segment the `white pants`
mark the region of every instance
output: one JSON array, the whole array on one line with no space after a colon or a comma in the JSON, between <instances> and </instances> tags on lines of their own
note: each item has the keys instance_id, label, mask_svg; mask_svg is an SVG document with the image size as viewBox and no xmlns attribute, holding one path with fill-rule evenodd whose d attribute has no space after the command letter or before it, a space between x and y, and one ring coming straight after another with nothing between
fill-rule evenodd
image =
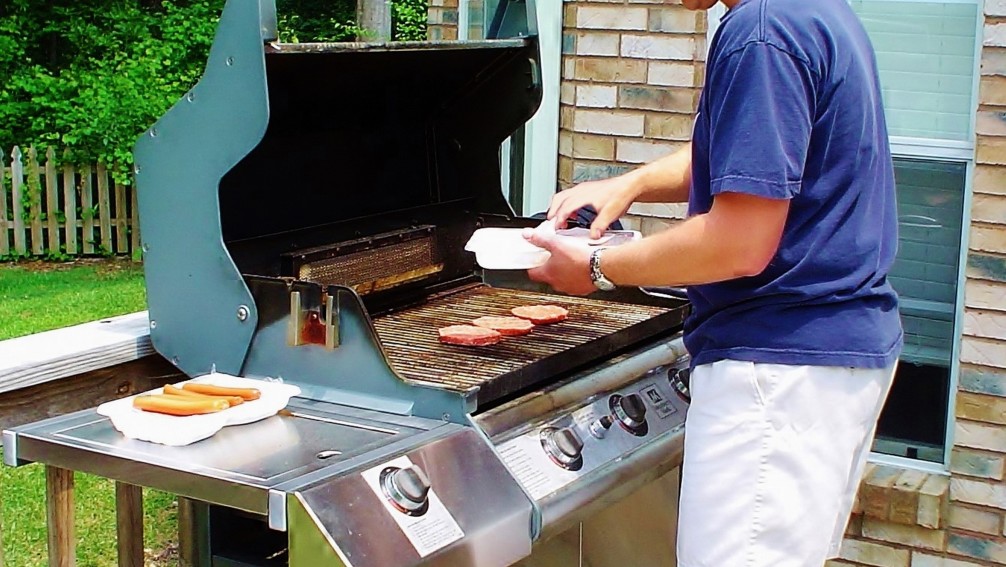
<instances>
[{"instance_id":1,"label":"white pants","mask_svg":"<svg viewBox=\"0 0 1006 567\"><path fill-rule=\"evenodd\" d=\"M837 555L873 439L876 423L892 381L895 367L880 369L764 364L728 360L695 367L690 382L692 399L687 418L678 527L678 567L821 567L827 559Z\"/></svg>"}]
</instances>

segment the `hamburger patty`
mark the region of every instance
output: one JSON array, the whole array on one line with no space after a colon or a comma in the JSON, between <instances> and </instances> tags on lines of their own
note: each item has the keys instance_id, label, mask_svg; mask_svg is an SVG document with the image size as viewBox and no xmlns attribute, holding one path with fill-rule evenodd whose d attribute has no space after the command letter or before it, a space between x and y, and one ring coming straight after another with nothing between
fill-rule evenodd
<instances>
[{"instance_id":1,"label":"hamburger patty","mask_svg":"<svg viewBox=\"0 0 1006 567\"><path fill-rule=\"evenodd\" d=\"M528 320L535 324L549 324L559 322L565 320L568 316L568 310L562 307L554 305L535 305L531 306L523 306L514 308L510 311L514 316Z\"/></svg>"},{"instance_id":2,"label":"hamburger patty","mask_svg":"<svg viewBox=\"0 0 1006 567\"><path fill-rule=\"evenodd\" d=\"M501 339L502 335L498 332L491 329L470 325L453 325L438 329L439 339L442 343L469 346L484 346L498 343Z\"/></svg>"},{"instance_id":3,"label":"hamburger patty","mask_svg":"<svg viewBox=\"0 0 1006 567\"><path fill-rule=\"evenodd\" d=\"M531 321L517 317L499 316L483 316L474 320L471 324L481 327L494 330L505 336L514 336L525 335L531 332L534 326Z\"/></svg>"}]
</instances>

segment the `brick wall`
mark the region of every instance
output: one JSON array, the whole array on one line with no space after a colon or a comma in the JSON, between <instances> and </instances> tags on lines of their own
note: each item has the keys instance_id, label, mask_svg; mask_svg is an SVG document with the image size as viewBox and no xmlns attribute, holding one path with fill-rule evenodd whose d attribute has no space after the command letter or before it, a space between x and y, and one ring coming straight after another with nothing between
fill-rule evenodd
<instances>
[{"instance_id":1,"label":"brick wall","mask_svg":"<svg viewBox=\"0 0 1006 567\"><path fill-rule=\"evenodd\" d=\"M454 40L458 38L459 6L459 0L430 0L429 5L427 25L427 36L429 40Z\"/></svg>"},{"instance_id":2,"label":"brick wall","mask_svg":"<svg viewBox=\"0 0 1006 567\"><path fill-rule=\"evenodd\" d=\"M584 181L609 177L671 152L689 140L704 70L706 13L689 11L677 3L648 0L565 1L559 142L559 182L565 188ZM684 215L679 205L635 205L625 223L630 227L652 233Z\"/></svg>"}]
</instances>

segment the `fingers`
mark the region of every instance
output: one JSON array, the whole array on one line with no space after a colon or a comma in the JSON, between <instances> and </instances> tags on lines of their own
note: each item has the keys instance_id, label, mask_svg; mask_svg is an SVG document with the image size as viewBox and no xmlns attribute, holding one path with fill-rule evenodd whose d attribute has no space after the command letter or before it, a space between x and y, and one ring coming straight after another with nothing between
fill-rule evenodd
<instances>
[{"instance_id":1,"label":"fingers","mask_svg":"<svg viewBox=\"0 0 1006 567\"><path fill-rule=\"evenodd\" d=\"M601 238L610 225L616 220L616 214L611 207L607 207L599 212L590 226L590 237L596 239Z\"/></svg>"}]
</instances>

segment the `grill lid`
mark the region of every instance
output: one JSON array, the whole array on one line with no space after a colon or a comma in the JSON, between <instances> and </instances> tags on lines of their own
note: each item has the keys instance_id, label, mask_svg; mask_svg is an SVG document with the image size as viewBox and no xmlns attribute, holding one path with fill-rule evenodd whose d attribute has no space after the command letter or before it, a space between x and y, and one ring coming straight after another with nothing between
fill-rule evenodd
<instances>
[{"instance_id":1,"label":"grill lid","mask_svg":"<svg viewBox=\"0 0 1006 567\"><path fill-rule=\"evenodd\" d=\"M535 22L533 0L500 1L492 29L497 39L467 42L418 42L402 44L323 44L293 45L277 43L275 0L227 0L204 73L199 83L138 140L135 150L136 178L143 239L152 342L157 350L191 376L215 370L241 375L262 314L248 283L251 276L281 277L290 253L426 225L438 226L434 247L444 253L443 265L421 276L436 284L472 273L472 259L451 253L473 232L478 214L512 215L502 195L497 154L500 143L535 112L541 96L537 39L532 28L521 37L504 39L524 22ZM370 281L378 289L387 284L386 275Z\"/></svg>"}]
</instances>

